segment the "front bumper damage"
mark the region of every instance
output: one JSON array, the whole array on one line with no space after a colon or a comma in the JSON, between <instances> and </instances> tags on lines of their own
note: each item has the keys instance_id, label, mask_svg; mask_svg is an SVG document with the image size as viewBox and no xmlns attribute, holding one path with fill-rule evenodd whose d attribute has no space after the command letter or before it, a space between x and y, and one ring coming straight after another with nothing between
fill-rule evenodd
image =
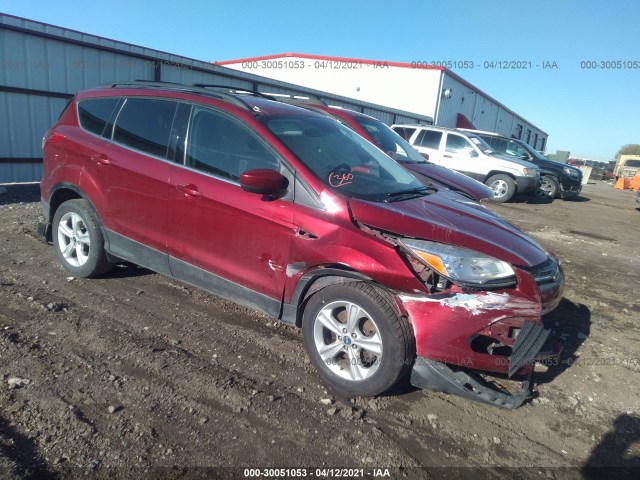
<instances>
[{"instance_id":1,"label":"front bumper damage","mask_svg":"<svg viewBox=\"0 0 640 480\"><path fill-rule=\"evenodd\" d=\"M544 327L541 320L542 306L540 293L533 276L526 272L518 271L518 288L509 290L471 292L453 291L421 297L404 295L400 297L415 334L417 358L411 373L411 383L419 388L452 394L504 408L517 408L532 395L533 366L536 361L559 357L562 347ZM512 394L499 384L485 380L479 372L502 375L511 378L515 376L527 376L517 392Z\"/></svg>"}]
</instances>

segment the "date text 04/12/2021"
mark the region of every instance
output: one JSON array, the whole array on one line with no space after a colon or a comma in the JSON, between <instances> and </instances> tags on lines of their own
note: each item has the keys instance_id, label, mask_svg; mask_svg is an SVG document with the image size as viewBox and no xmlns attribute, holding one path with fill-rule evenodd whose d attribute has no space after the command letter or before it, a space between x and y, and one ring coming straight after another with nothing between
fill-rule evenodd
<instances>
[{"instance_id":1,"label":"date text 04/12/2021","mask_svg":"<svg viewBox=\"0 0 640 480\"><path fill-rule=\"evenodd\" d=\"M321 478L372 478L390 478L391 474L389 468L291 468L248 468L243 470L243 476L246 478L304 478L308 477Z\"/></svg>"}]
</instances>

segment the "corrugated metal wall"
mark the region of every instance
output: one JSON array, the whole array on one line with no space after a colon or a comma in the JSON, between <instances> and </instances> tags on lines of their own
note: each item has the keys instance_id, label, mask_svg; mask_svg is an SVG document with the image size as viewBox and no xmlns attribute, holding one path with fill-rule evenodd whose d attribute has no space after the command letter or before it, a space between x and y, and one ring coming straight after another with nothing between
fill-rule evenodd
<instances>
[{"instance_id":1,"label":"corrugated metal wall","mask_svg":"<svg viewBox=\"0 0 640 480\"><path fill-rule=\"evenodd\" d=\"M413 122L426 121L427 117L265 78L260 76L236 71L196 60L8 15L0 14L0 183L40 181L41 175L41 140L45 132L56 120L69 97L77 91L110 82L139 79L185 83L204 83L293 95L311 95L320 97L329 103L367 113L391 124L395 118Z\"/></svg>"},{"instance_id":2,"label":"corrugated metal wall","mask_svg":"<svg viewBox=\"0 0 640 480\"><path fill-rule=\"evenodd\" d=\"M448 99L441 95L439 102L437 113L437 117L434 121L436 125L445 127L454 128L456 127L458 113L465 115L470 121L475 104L475 93L466 86L449 76L443 73L441 92L445 92L447 90L451 90L451 95Z\"/></svg>"},{"instance_id":3,"label":"corrugated metal wall","mask_svg":"<svg viewBox=\"0 0 640 480\"><path fill-rule=\"evenodd\" d=\"M463 114L478 130L491 131L510 137L519 135L518 125L522 125L522 132L519 138L527 142L526 134L527 130L531 130L530 143L534 148L540 148L543 139L548 138L547 134L519 116L473 89L445 73L443 79L441 91L452 90L451 98L440 98L437 116L435 121L436 125L452 128L456 127L458 113ZM536 133L538 139L535 146L533 141L536 137Z\"/></svg>"}]
</instances>

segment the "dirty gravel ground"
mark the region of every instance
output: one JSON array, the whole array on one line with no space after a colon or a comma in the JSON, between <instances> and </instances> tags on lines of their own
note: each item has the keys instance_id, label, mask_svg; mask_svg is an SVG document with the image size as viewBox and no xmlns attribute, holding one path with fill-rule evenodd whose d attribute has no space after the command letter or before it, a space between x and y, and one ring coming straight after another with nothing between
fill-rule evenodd
<instances>
[{"instance_id":1,"label":"dirty gravel ground","mask_svg":"<svg viewBox=\"0 0 640 480\"><path fill-rule=\"evenodd\" d=\"M299 332L272 319L136 266L125 264L100 279L71 279L58 263L52 250L34 234L40 215L38 186L10 186L0 201L0 478L66 478L70 475L139 478L240 475L242 471L211 471L202 467L392 467L391 476L419 477L426 472L411 467L473 467L432 471L431 475L475 478L479 475L513 477L516 467L520 476L536 478L581 478L584 465L640 467L640 249L638 244L640 213L630 191L615 191L609 183L588 184L579 198L540 204L529 198L491 207L562 258L567 276L565 299L546 320L566 341L562 362L537 376L539 397L513 412L403 385L381 398L347 400L326 389L307 360Z\"/></svg>"}]
</instances>

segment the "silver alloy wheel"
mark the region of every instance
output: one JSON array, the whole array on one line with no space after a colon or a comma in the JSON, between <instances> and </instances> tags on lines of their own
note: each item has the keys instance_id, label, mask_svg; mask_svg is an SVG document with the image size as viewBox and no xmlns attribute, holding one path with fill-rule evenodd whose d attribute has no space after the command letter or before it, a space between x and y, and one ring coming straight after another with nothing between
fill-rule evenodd
<instances>
[{"instance_id":1,"label":"silver alloy wheel","mask_svg":"<svg viewBox=\"0 0 640 480\"><path fill-rule=\"evenodd\" d=\"M81 267L86 263L89 257L90 249L90 237L84 220L77 213L69 212L62 216L58 225L58 244L61 252L65 260L71 265L75 267Z\"/></svg>"},{"instance_id":2,"label":"silver alloy wheel","mask_svg":"<svg viewBox=\"0 0 640 480\"><path fill-rule=\"evenodd\" d=\"M489 186L494 192L494 197L498 198L503 197L507 194L509 190L509 186L503 179L497 179L492 182Z\"/></svg>"},{"instance_id":3,"label":"silver alloy wheel","mask_svg":"<svg viewBox=\"0 0 640 480\"><path fill-rule=\"evenodd\" d=\"M368 313L355 303L344 301L337 301L325 305L316 316L313 332L315 347L324 364L336 375L346 380L359 381L369 378L380 368L383 351L383 346L378 327Z\"/></svg>"},{"instance_id":4,"label":"silver alloy wheel","mask_svg":"<svg viewBox=\"0 0 640 480\"><path fill-rule=\"evenodd\" d=\"M552 181L543 176L541 183L539 187L536 191L536 193L539 197L544 198L546 197L551 198L555 195L555 186Z\"/></svg>"}]
</instances>

